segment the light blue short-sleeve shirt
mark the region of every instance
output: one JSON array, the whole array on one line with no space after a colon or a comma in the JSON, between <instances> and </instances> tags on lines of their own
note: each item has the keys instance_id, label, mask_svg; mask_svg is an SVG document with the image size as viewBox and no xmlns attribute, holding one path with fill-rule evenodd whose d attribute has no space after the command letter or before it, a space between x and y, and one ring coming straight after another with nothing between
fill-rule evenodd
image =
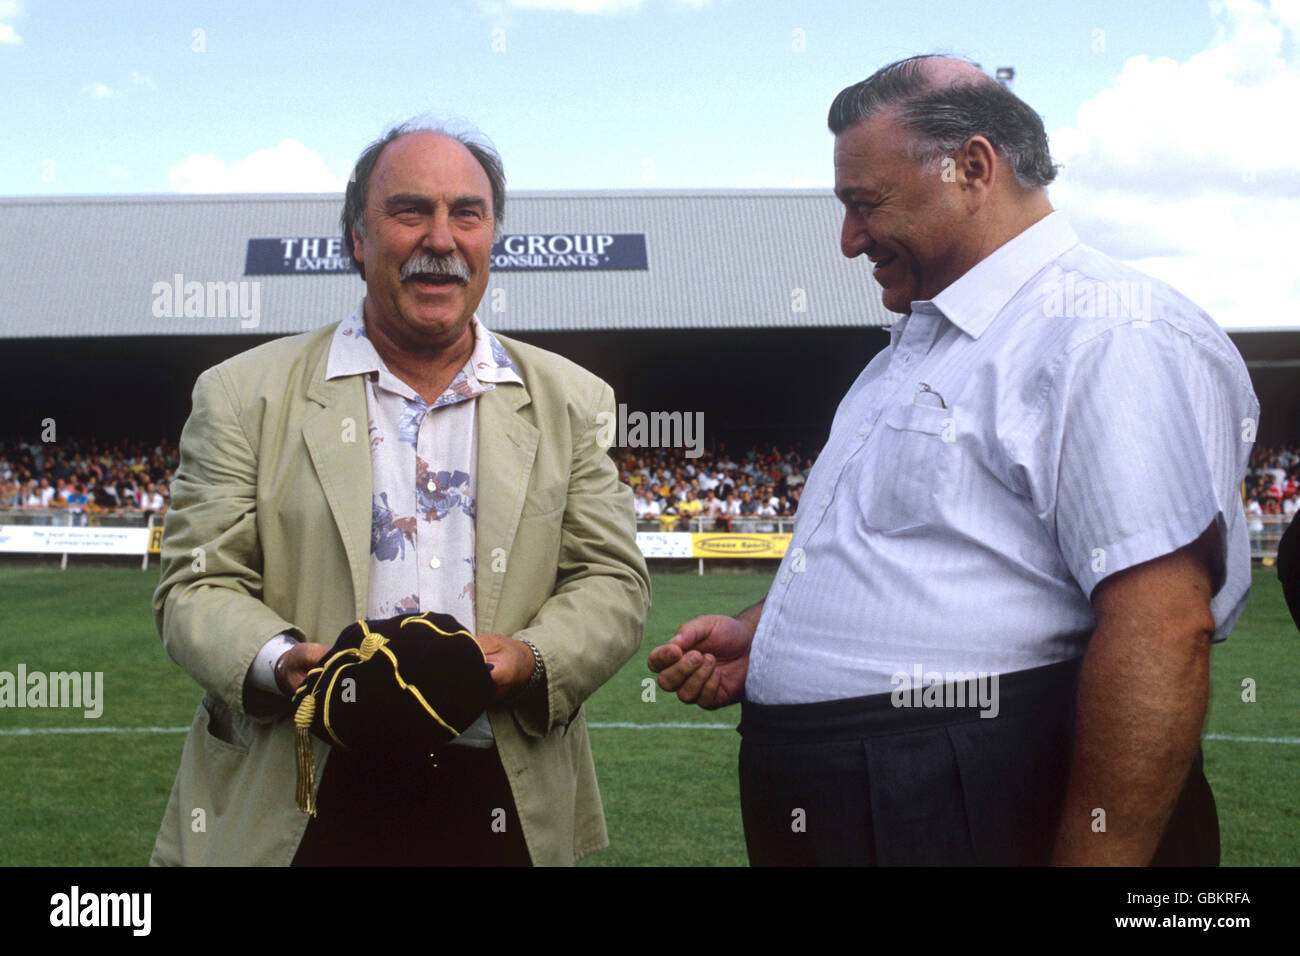
<instances>
[{"instance_id":1,"label":"light blue short-sleeve shirt","mask_svg":"<svg viewBox=\"0 0 1300 956\"><path fill-rule=\"evenodd\" d=\"M751 652L745 695L759 704L805 703L891 692L891 675L916 671L1008 673L1081 657L1096 623L1090 599L1096 584L1112 574L1175 551L1216 525L1219 539L1212 605L1218 641L1224 639L1243 609L1250 582L1249 547L1239 492L1260 411L1244 363L1225 333L1197 307L1171 288L1083 246L1061 214L1054 212L998 249L930 301L918 301L892 328L890 345L867 365L838 408L827 443L806 483L792 539L768 597Z\"/></svg>"}]
</instances>

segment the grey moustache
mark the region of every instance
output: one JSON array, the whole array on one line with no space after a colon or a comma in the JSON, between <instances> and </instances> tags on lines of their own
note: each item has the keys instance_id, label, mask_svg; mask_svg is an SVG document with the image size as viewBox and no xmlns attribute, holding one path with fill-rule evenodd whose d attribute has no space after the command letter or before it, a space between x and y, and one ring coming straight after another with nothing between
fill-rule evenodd
<instances>
[{"instance_id":1,"label":"grey moustache","mask_svg":"<svg viewBox=\"0 0 1300 956\"><path fill-rule=\"evenodd\" d=\"M468 268L457 256L435 256L423 255L406 262L399 273L399 280L405 281L415 275L424 274L449 276L467 284L470 278Z\"/></svg>"}]
</instances>

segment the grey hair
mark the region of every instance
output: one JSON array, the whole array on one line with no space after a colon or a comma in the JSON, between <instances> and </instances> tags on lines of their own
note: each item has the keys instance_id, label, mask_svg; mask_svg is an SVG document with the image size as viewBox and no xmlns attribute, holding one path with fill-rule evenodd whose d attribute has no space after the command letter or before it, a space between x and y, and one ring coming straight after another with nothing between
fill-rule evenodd
<instances>
[{"instance_id":1,"label":"grey hair","mask_svg":"<svg viewBox=\"0 0 1300 956\"><path fill-rule=\"evenodd\" d=\"M488 138L477 130L462 124L453 124L428 118L418 117L392 127L381 137L368 145L357 160L345 191L345 199L340 221L345 249L361 276L365 276L364 265L357 259L352 232L354 227L358 235L365 237L364 217L370 178L381 154L386 147L401 136L420 131L435 132L453 139L467 149L483 169L489 180L491 188L495 239L499 235L504 218L505 194L505 176L501 158Z\"/></svg>"},{"instance_id":2,"label":"grey hair","mask_svg":"<svg viewBox=\"0 0 1300 956\"><path fill-rule=\"evenodd\" d=\"M839 92L828 114L828 126L835 135L886 109L895 109L902 125L916 136L907 148L909 156L928 165L955 154L966 141L977 135L985 137L1007 162L1021 189L1043 188L1055 179L1058 166L1052 162L1047 137L1041 118L1015 94L992 78L949 84L937 83L929 77L923 62L933 57L925 55L900 60L881 68L869 78Z\"/></svg>"}]
</instances>

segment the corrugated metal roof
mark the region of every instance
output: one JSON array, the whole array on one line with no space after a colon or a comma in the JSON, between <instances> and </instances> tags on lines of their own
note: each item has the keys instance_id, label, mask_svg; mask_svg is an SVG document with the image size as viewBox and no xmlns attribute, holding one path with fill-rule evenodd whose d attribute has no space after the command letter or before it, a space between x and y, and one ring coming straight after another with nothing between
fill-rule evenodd
<instances>
[{"instance_id":1,"label":"corrugated metal roof","mask_svg":"<svg viewBox=\"0 0 1300 956\"><path fill-rule=\"evenodd\" d=\"M649 267L644 271L494 272L478 315L489 327L503 332L611 329L792 328L889 325L894 317L884 309L865 259L845 260L839 250L840 206L826 191L697 191L520 192L509 194L503 231L507 234L644 233ZM243 276L250 238L338 235L339 195L262 195L0 198L0 337L255 334L295 333L344 318L364 296L364 283L356 273ZM172 283L178 274L187 282L257 281L259 323L246 329L238 317L159 317L154 315L155 283Z\"/></svg>"}]
</instances>

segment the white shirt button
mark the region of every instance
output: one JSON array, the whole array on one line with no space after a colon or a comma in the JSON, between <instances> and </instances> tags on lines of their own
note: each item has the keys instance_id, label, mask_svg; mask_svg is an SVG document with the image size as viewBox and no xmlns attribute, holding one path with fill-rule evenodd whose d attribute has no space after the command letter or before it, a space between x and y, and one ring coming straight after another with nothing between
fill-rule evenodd
<instances>
[{"instance_id":1,"label":"white shirt button","mask_svg":"<svg viewBox=\"0 0 1300 956\"><path fill-rule=\"evenodd\" d=\"M431 568L436 570L436 569L440 568L440 561L437 557L433 557L429 563Z\"/></svg>"},{"instance_id":2,"label":"white shirt button","mask_svg":"<svg viewBox=\"0 0 1300 956\"><path fill-rule=\"evenodd\" d=\"M868 423L861 426L858 432L858 437L865 437L871 432L871 427Z\"/></svg>"},{"instance_id":3,"label":"white shirt button","mask_svg":"<svg viewBox=\"0 0 1300 956\"><path fill-rule=\"evenodd\" d=\"M831 500L830 496L828 495L823 497L821 502L821 506L824 507L828 506Z\"/></svg>"}]
</instances>

